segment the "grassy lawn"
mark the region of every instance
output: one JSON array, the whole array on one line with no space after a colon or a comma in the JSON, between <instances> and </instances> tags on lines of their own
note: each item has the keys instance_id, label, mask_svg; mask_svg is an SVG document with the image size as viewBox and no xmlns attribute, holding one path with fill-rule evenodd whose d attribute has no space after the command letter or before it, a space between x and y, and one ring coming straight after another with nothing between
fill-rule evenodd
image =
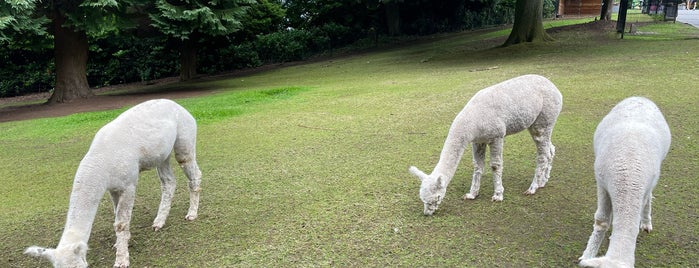
<instances>
[{"instance_id":1,"label":"grassy lawn","mask_svg":"<svg viewBox=\"0 0 699 268\"><path fill-rule=\"evenodd\" d=\"M433 267L438 266L481 267L572 267L582 252L592 228L596 199L593 171L592 135L598 122L619 100L636 94L656 101L671 127L673 142L654 193L652 234L639 234L635 258L637 267L699 267L699 209L697 179L699 159L699 77L698 30L682 24L662 23L638 27L650 35L628 35L621 41L612 33L598 33L572 26L549 32L558 41L499 48L509 32L496 29L440 35L407 45L263 72L253 75L200 82L199 87L227 88L214 95L176 100L191 111L199 121L198 160L204 176L199 219L190 223L183 220L188 204L184 175L177 169L179 185L169 220L160 232L150 230L160 199L159 183L155 171L142 172L132 221L131 260L132 267ZM505 141L503 181L506 199L500 203L491 203L492 175L485 173L480 198L469 202L461 199L471 183L470 147L438 211L431 217L424 216L418 195L419 181L406 171L411 164L429 173L435 165L452 119L476 91L501 81L530 72L549 77L564 95L564 107L552 137L557 149L549 183L534 196L523 196L533 177L535 149L527 133L510 136ZM122 110L86 113L64 117L0 123L0 253L0 267L49 267L48 262L21 255L25 247L33 245L56 247L62 231L74 172L98 128L119 114ZM92 267L109 267L114 262L111 200L104 198L93 226L88 261Z\"/></svg>"}]
</instances>

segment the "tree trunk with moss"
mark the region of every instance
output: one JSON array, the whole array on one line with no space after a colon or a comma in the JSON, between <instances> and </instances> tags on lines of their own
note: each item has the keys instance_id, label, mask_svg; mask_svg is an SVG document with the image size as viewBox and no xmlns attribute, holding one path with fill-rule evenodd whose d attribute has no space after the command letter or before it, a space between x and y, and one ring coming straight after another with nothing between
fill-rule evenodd
<instances>
[{"instance_id":1,"label":"tree trunk with moss","mask_svg":"<svg viewBox=\"0 0 699 268\"><path fill-rule=\"evenodd\" d=\"M503 46L513 45L525 42L541 42L554 40L545 31L543 27L543 0L517 0L515 10L515 19L511 33Z\"/></svg>"}]
</instances>

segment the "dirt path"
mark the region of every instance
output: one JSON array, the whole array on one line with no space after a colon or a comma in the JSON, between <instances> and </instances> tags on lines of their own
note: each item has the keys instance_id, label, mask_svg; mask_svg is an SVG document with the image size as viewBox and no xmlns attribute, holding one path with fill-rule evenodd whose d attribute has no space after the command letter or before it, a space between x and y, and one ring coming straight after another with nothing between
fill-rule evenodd
<instances>
[{"instance_id":1,"label":"dirt path","mask_svg":"<svg viewBox=\"0 0 699 268\"><path fill-rule=\"evenodd\" d=\"M164 91L159 89L164 85L175 83L176 79L169 78L160 80L153 84L146 86L140 83L113 86L92 90L98 95L88 99L80 99L69 103L55 104L44 104L12 105L15 103L48 100L50 93L40 93L23 96L8 98L0 98L0 122L4 122L39 118L63 116L81 112L96 111L115 109L136 104L151 99L161 98L176 99L197 96L211 93L216 89L206 88L184 87L180 89Z\"/></svg>"},{"instance_id":2,"label":"dirt path","mask_svg":"<svg viewBox=\"0 0 699 268\"><path fill-rule=\"evenodd\" d=\"M83 112L117 109L126 106L131 106L147 100L161 98L176 99L200 96L216 92L220 88L201 87L198 82L221 79L228 77L233 77L249 75L279 68L293 66L304 63L322 60L322 58L312 60L264 65L256 68L237 70L217 75L203 77L190 83L180 83L177 77L165 78L153 81L148 85L137 83L110 86L92 90L97 95L88 99L81 99L68 103L47 105L42 103L50 97L50 93L40 93L8 98L0 98L0 122L24 120L37 118L58 117ZM18 103L38 101L43 104L22 105Z\"/></svg>"}]
</instances>

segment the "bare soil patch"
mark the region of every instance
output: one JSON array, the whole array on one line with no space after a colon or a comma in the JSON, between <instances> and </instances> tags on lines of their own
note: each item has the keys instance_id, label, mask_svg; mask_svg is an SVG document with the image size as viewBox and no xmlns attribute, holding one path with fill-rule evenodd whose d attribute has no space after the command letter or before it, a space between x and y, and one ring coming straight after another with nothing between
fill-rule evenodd
<instances>
[{"instance_id":1,"label":"bare soil patch","mask_svg":"<svg viewBox=\"0 0 699 268\"><path fill-rule=\"evenodd\" d=\"M200 96L216 92L219 88L205 87L199 86L197 82L251 74L281 67L300 64L296 63L272 64L250 69L238 70L213 76L203 77L191 82L180 83L177 77L164 78L152 81L148 84L140 83L121 84L93 89L95 96L87 99L79 99L68 103L50 104L45 103L52 93L46 92L7 98L0 98L0 122L3 122L62 116L83 112L110 110L134 105L147 100L160 98L177 99Z\"/></svg>"},{"instance_id":2,"label":"bare soil patch","mask_svg":"<svg viewBox=\"0 0 699 268\"><path fill-rule=\"evenodd\" d=\"M181 90L157 90L164 85L174 83L175 79L170 78L166 79L162 79L151 85L144 85L140 83L129 84L105 87L92 90L97 95L87 99L79 99L68 103L50 104L43 102L49 98L50 93L46 92L8 98L0 98L0 122L23 120L38 118L55 117L63 116L83 112L116 109L126 106L130 106L151 99L163 98L174 99L191 97L206 94L212 92L212 89L188 88ZM43 103L35 104L22 104L21 103L41 101Z\"/></svg>"}]
</instances>

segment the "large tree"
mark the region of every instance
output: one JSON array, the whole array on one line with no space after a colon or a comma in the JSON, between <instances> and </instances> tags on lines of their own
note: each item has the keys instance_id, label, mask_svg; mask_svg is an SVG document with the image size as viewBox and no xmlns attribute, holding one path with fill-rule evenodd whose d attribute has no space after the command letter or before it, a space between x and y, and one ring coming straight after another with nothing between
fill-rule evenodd
<instances>
[{"instance_id":1,"label":"large tree","mask_svg":"<svg viewBox=\"0 0 699 268\"><path fill-rule=\"evenodd\" d=\"M41 1L37 0L18 0L16 1L1 1L3 9L0 13L0 41L20 43L19 38L24 33L35 35L50 34L53 39L53 45L55 65L55 85L52 95L47 102L51 103L69 102L79 98L87 98L93 95L87 82L86 71L88 52L88 36L99 36L122 27L125 20L119 16L124 13L126 5L115 0L86 0L82 1L68 0Z\"/></svg>"},{"instance_id":2,"label":"large tree","mask_svg":"<svg viewBox=\"0 0 699 268\"><path fill-rule=\"evenodd\" d=\"M540 42L553 40L545 31L543 25L543 0L517 0L515 7L515 19L511 33L503 46L511 45L526 42Z\"/></svg>"},{"instance_id":3,"label":"large tree","mask_svg":"<svg viewBox=\"0 0 699 268\"><path fill-rule=\"evenodd\" d=\"M152 25L167 35L181 41L180 60L180 81L186 81L196 77L197 59L197 43L206 36L213 36L226 35L239 30L242 24L240 20L246 13L248 4L257 3L253 0L156 0L155 9L149 15L152 21Z\"/></svg>"},{"instance_id":4,"label":"large tree","mask_svg":"<svg viewBox=\"0 0 699 268\"><path fill-rule=\"evenodd\" d=\"M611 20L612 8L613 0L603 0L600 14L600 20L609 21Z\"/></svg>"}]
</instances>

